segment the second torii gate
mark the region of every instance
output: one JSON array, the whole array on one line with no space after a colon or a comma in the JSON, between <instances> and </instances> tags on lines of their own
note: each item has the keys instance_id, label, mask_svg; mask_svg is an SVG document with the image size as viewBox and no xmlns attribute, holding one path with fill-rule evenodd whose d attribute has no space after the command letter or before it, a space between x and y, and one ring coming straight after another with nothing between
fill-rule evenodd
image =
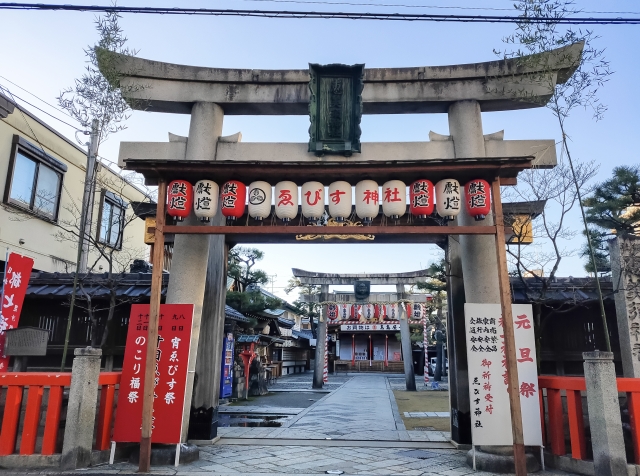
<instances>
[{"instance_id":1,"label":"second torii gate","mask_svg":"<svg viewBox=\"0 0 640 476\"><path fill-rule=\"evenodd\" d=\"M321 285L321 292L319 296L309 296L301 295L302 299L309 302L327 302L330 285L354 285L356 281L365 280L372 285L395 285L397 300L402 300L406 298L405 285L413 285L427 280L430 276L429 270L423 270L401 273L340 274L312 272L294 268L292 270L294 277L298 278L303 285ZM409 321L405 310L401 310L399 318L400 324L404 370L407 390L415 391L416 387L411 347ZM327 331L327 316L326 306L323 306L318 326L315 355L314 377L313 384L314 388L322 388L323 365ZM422 295L423 301L427 297ZM414 300L420 297L415 295Z\"/></svg>"}]
</instances>

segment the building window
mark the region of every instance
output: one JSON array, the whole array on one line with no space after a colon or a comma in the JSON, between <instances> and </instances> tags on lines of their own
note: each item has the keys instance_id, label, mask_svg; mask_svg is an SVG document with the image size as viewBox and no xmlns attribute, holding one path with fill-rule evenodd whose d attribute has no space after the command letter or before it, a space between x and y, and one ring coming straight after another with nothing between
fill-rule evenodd
<instances>
[{"instance_id":1,"label":"building window","mask_svg":"<svg viewBox=\"0 0 640 476\"><path fill-rule=\"evenodd\" d=\"M121 248L122 244L122 239L125 217L125 211L128 205L123 199L108 191L103 191L101 205L98 238L99 242L115 248Z\"/></svg>"},{"instance_id":2,"label":"building window","mask_svg":"<svg viewBox=\"0 0 640 476\"><path fill-rule=\"evenodd\" d=\"M12 149L4 198L5 203L21 208L39 217L53 221L57 220L63 177L67 169L66 165L44 152L39 148L18 136L14 136Z\"/></svg>"}]
</instances>

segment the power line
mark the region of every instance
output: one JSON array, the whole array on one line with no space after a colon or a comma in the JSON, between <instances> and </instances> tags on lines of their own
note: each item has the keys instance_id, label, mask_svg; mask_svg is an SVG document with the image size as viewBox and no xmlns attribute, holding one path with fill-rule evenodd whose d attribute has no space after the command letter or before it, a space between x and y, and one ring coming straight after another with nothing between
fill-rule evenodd
<instances>
[{"instance_id":1,"label":"power line","mask_svg":"<svg viewBox=\"0 0 640 476\"><path fill-rule=\"evenodd\" d=\"M55 106L44 100L35 94L5 77L0 74L0 78L3 79L23 91L37 99L43 103L63 114L64 114L73 119L76 120L72 115L65 111Z\"/></svg>"},{"instance_id":2,"label":"power line","mask_svg":"<svg viewBox=\"0 0 640 476\"><path fill-rule=\"evenodd\" d=\"M422 5L400 4L372 3L358 3L333 1L311 0L307 1L303 0L242 0L248 2L286 3L300 4L302 5L309 4L332 5L359 6L386 7L408 8L433 9L466 10L501 11L514 11L514 8L484 7L449 6L437 5ZM640 15L640 11L584 11L580 10L575 12L575 14L583 13L606 14L633 14Z\"/></svg>"},{"instance_id":3,"label":"power line","mask_svg":"<svg viewBox=\"0 0 640 476\"><path fill-rule=\"evenodd\" d=\"M85 132L84 130L80 129L73 125L57 117L33 104L14 94L7 88L0 85L0 90L6 91L7 93L11 95L14 100L17 99L40 111L54 119L55 119L79 132Z\"/></svg>"},{"instance_id":4,"label":"power line","mask_svg":"<svg viewBox=\"0 0 640 476\"><path fill-rule=\"evenodd\" d=\"M429 14L393 13L326 12L307 11L218 9L200 8L177 8L108 6L55 4L49 5L25 3L0 3L0 10L26 10L59 11L133 13L141 14L184 15L198 15L232 17L230 16L247 17L293 19L339 19L362 20L395 21L422 21L445 22L484 23L526 23L586 25L640 24L640 18L603 18L583 17L567 18L529 17L525 19L518 16L480 15L459 15L453 14L447 15Z\"/></svg>"}]
</instances>

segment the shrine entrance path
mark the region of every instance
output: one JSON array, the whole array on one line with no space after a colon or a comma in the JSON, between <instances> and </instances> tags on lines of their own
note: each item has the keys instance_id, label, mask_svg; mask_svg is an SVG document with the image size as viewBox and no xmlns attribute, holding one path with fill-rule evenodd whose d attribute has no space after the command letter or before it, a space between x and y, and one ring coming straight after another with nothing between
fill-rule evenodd
<instances>
[{"instance_id":1,"label":"shrine entrance path","mask_svg":"<svg viewBox=\"0 0 640 476\"><path fill-rule=\"evenodd\" d=\"M441 448L454 447L449 443L450 433L443 431L407 431L398 409L389 376L380 374L361 374L350 378L336 389L325 395L312 405L290 418L279 428L250 428L240 427L220 428L218 433L222 438L221 444L237 443L235 440L257 439L264 440L344 440L364 442L388 441L424 443L430 442Z\"/></svg>"}]
</instances>

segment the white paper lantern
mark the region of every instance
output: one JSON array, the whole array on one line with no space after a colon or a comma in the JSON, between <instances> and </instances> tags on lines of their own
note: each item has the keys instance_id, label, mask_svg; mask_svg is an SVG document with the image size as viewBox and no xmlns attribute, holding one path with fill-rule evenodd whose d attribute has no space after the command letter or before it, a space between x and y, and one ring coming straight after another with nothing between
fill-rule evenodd
<instances>
[{"instance_id":1,"label":"white paper lantern","mask_svg":"<svg viewBox=\"0 0 640 476\"><path fill-rule=\"evenodd\" d=\"M393 219L396 220L403 216L406 211L407 200L405 183L399 180L392 180L385 183L382 187L382 206L384 215Z\"/></svg>"},{"instance_id":2,"label":"white paper lantern","mask_svg":"<svg viewBox=\"0 0 640 476\"><path fill-rule=\"evenodd\" d=\"M286 222L287 222L296 217L298 210L298 189L296 183L289 181L281 181L276 184L274 190L275 212L276 216Z\"/></svg>"},{"instance_id":3,"label":"white paper lantern","mask_svg":"<svg viewBox=\"0 0 640 476\"><path fill-rule=\"evenodd\" d=\"M378 215L380 198L378 185L375 181L369 180L364 180L357 183L355 193L356 191L356 213L363 222L364 224L369 225L373 219Z\"/></svg>"},{"instance_id":4,"label":"white paper lantern","mask_svg":"<svg viewBox=\"0 0 640 476\"><path fill-rule=\"evenodd\" d=\"M339 319L342 320L349 320L351 317L351 306L352 305L343 303L344 304L338 304L338 311Z\"/></svg>"},{"instance_id":5,"label":"white paper lantern","mask_svg":"<svg viewBox=\"0 0 640 476\"><path fill-rule=\"evenodd\" d=\"M194 187L194 200L193 205L195 214L202 222L207 222L216 215L218 207L219 186L211 180L199 180Z\"/></svg>"},{"instance_id":6,"label":"white paper lantern","mask_svg":"<svg viewBox=\"0 0 640 476\"><path fill-rule=\"evenodd\" d=\"M250 184L248 196L248 212L251 217L257 220L262 220L268 218L271 212L271 201L272 195L271 186L269 183L262 181L255 181Z\"/></svg>"},{"instance_id":7,"label":"white paper lantern","mask_svg":"<svg viewBox=\"0 0 640 476\"><path fill-rule=\"evenodd\" d=\"M419 303L412 303L408 305L408 314L410 319L415 320L421 320L424 316L424 308L423 304Z\"/></svg>"},{"instance_id":8,"label":"white paper lantern","mask_svg":"<svg viewBox=\"0 0 640 476\"><path fill-rule=\"evenodd\" d=\"M399 307L397 303L392 303L394 304L388 304L386 307L386 318L389 320L398 320L399 318Z\"/></svg>"},{"instance_id":9,"label":"white paper lantern","mask_svg":"<svg viewBox=\"0 0 640 476\"><path fill-rule=\"evenodd\" d=\"M310 182L305 182L301 188L301 204L302 214L311 221L314 222L323 216L325 211L325 192L324 185L319 182L314 181Z\"/></svg>"},{"instance_id":10,"label":"white paper lantern","mask_svg":"<svg viewBox=\"0 0 640 476\"><path fill-rule=\"evenodd\" d=\"M352 207L352 187L347 181L337 181L330 184L329 189L328 206L329 204L329 213L336 221L341 222L343 221L351 215Z\"/></svg>"},{"instance_id":11,"label":"white paper lantern","mask_svg":"<svg viewBox=\"0 0 640 476\"><path fill-rule=\"evenodd\" d=\"M458 181L454 179L443 179L437 183L435 187L436 195L436 209L438 214L442 217L448 220L452 220L460 213L461 205L461 194L460 185Z\"/></svg>"},{"instance_id":12,"label":"white paper lantern","mask_svg":"<svg viewBox=\"0 0 640 476\"><path fill-rule=\"evenodd\" d=\"M366 320L373 320L375 316L375 306L376 305L368 303L370 304L365 304L362 306L362 310L363 316Z\"/></svg>"}]
</instances>

